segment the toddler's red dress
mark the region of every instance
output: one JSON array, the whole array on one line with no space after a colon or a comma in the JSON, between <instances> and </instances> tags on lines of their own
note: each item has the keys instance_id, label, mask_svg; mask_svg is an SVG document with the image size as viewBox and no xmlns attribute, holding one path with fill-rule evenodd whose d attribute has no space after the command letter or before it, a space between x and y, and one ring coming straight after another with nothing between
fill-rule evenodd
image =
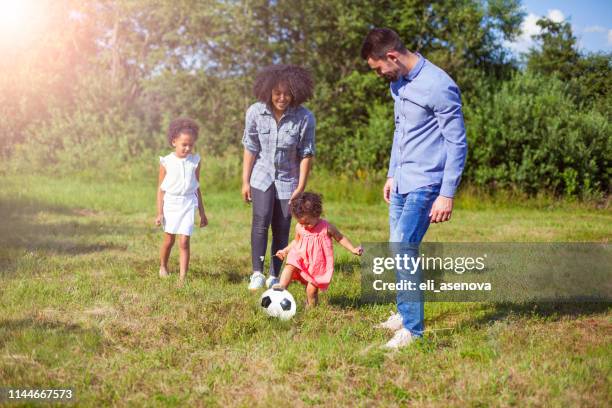
<instances>
[{"instance_id":1,"label":"toddler's red dress","mask_svg":"<svg viewBox=\"0 0 612 408\"><path fill-rule=\"evenodd\" d=\"M305 284L311 283L321 290L327 290L332 277L334 268L333 245L332 239L328 233L329 222L321 218L318 223L310 230L298 223L295 230L299 234L300 238L289 251L287 258L287 264L294 266L299 270L293 273L292 279L297 280Z\"/></svg>"}]
</instances>

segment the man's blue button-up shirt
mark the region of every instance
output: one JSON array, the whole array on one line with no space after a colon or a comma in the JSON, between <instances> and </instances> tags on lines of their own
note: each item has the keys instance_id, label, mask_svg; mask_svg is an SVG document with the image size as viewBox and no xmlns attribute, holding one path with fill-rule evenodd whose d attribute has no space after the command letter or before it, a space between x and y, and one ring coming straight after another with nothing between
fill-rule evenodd
<instances>
[{"instance_id":1,"label":"man's blue button-up shirt","mask_svg":"<svg viewBox=\"0 0 612 408\"><path fill-rule=\"evenodd\" d=\"M466 132L463 118L460 92L456 84L444 71L418 54L419 61L408 74L390 85L392 96L394 100L395 129L388 175L394 178L394 190L403 195L421 187L434 184L441 184L440 195L453 198L459 184L467 152Z\"/></svg>"}]
</instances>

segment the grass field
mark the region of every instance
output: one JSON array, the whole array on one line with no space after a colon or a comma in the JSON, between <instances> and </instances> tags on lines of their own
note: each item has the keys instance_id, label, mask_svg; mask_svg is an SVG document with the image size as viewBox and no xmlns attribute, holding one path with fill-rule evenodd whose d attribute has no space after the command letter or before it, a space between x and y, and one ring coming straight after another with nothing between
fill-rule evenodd
<instances>
[{"instance_id":1,"label":"grass field","mask_svg":"<svg viewBox=\"0 0 612 408\"><path fill-rule=\"evenodd\" d=\"M102 182L76 177L64 178L0 175L0 387L41 388L73 388L80 406L156 406L394 406L609 406L612 402L612 314L609 304L551 304L503 305L472 303L426 303L426 339L398 353L385 353L379 348L391 335L371 328L393 311L393 305L366 305L359 302L359 271L356 259L336 245L336 274L329 291L321 295L322 306L306 313L303 308L304 294L300 286L289 287L299 303L298 315L290 322L271 321L258 308L258 297L245 290L249 268L250 209L240 202L238 191L204 191L210 227L197 231L192 240L192 261L186 287L177 288L177 252L172 253L172 277L163 281L157 277L160 230L154 227L155 181ZM509 202L465 195L460 198L452 222L430 227L425 241L608 241L612 235L612 211L580 204L545 202ZM387 212L383 202L336 202L325 203L326 216L356 243L387 239ZM315 190L327 181L315 178L309 187Z\"/></svg>"}]
</instances>

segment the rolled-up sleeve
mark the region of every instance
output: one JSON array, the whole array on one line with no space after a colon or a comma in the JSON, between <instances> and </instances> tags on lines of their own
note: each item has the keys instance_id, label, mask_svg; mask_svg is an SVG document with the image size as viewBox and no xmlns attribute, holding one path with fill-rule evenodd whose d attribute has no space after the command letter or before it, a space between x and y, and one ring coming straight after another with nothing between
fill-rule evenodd
<instances>
[{"instance_id":1,"label":"rolled-up sleeve","mask_svg":"<svg viewBox=\"0 0 612 408\"><path fill-rule=\"evenodd\" d=\"M315 134L316 122L315 118L313 114L309 112L304 120L300 130L300 135L299 142L297 148L297 155L301 158L315 155Z\"/></svg>"},{"instance_id":2,"label":"rolled-up sleeve","mask_svg":"<svg viewBox=\"0 0 612 408\"><path fill-rule=\"evenodd\" d=\"M466 132L462 110L460 94L459 89L455 86L449 86L440 93L434 110L444 141L446 152L446 157L441 188L440 195L452 198L454 195L459 184L464 167L467 153L467 147Z\"/></svg>"},{"instance_id":3,"label":"rolled-up sleeve","mask_svg":"<svg viewBox=\"0 0 612 408\"><path fill-rule=\"evenodd\" d=\"M261 147L257 130L257 116L258 114L254 106L252 106L246 111L245 127L243 136L242 141L243 146L252 153L255 154L260 153Z\"/></svg>"}]
</instances>

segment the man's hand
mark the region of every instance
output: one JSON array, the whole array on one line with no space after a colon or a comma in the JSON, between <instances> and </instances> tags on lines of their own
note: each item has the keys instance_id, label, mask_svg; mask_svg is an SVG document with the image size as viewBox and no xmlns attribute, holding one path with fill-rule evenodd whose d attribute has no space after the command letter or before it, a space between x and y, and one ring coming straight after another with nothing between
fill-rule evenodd
<instances>
[{"instance_id":1,"label":"man's hand","mask_svg":"<svg viewBox=\"0 0 612 408\"><path fill-rule=\"evenodd\" d=\"M453 198L450 198L442 196L438 196L434 202L431 210L429 215L431 223L435 223L449 221L450 219L453 207Z\"/></svg>"},{"instance_id":2,"label":"man's hand","mask_svg":"<svg viewBox=\"0 0 612 408\"><path fill-rule=\"evenodd\" d=\"M390 197L391 191L393 184L393 178L392 177L388 178L383 188L383 197L386 203L390 204Z\"/></svg>"},{"instance_id":3,"label":"man's hand","mask_svg":"<svg viewBox=\"0 0 612 408\"><path fill-rule=\"evenodd\" d=\"M161 226L163 221L163 214L158 214L155 220L155 225L157 226Z\"/></svg>"},{"instance_id":4,"label":"man's hand","mask_svg":"<svg viewBox=\"0 0 612 408\"><path fill-rule=\"evenodd\" d=\"M243 183L241 192L243 199L246 203L250 203L252 201L251 194L251 187L249 183Z\"/></svg>"}]
</instances>

